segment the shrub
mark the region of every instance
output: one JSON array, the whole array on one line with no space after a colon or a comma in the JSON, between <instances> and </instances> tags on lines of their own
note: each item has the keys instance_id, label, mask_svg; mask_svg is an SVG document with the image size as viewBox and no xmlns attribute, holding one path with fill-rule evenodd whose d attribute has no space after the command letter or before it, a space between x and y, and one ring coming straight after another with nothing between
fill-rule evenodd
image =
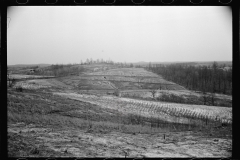
<instances>
[{"instance_id":1,"label":"shrub","mask_svg":"<svg viewBox=\"0 0 240 160\"><path fill-rule=\"evenodd\" d=\"M21 92L23 92L23 88L21 86L17 86L19 87L16 87L16 91Z\"/></svg>"},{"instance_id":2,"label":"shrub","mask_svg":"<svg viewBox=\"0 0 240 160\"><path fill-rule=\"evenodd\" d=\"M8 78L8 85L10 88L13 87L16 83L16 79L12 78Z\"/></svg>"},{"instance_id":3,"label":"shrub","mask_svg":"<svg viewBox=\"0 0 240 160\"><path fill-rule=\"evenodd\" d=\"M121 94L119 90L115 90L114 93L115 96L121 96Z\"/></svg>"}]
</instances>

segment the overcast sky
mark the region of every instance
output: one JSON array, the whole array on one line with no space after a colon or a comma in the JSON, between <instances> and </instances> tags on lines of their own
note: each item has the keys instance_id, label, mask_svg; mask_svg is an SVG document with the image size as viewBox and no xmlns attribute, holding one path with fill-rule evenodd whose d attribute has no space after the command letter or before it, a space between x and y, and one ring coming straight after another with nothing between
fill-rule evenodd
<instances>
[{"instance_id":1,"label":"overcast sky","mask_svg":"<svg viewBox=\"0 0 240 160\"><path fill-rule=\"evenodd\" d=\"M84 62L87 58L98 59L109 59L119 62L135 62L144 61L149 62L184 61L232 61L232 16L230 10L226 7L185 6L187 7L173 6L166 7L154 6L89 6L75 7L59 6L31 7L11 7L7 15L11 18L7 31L7 51L8 65L17 64L29 64L46 63L50 64L63 63L79 63L82 59Z\"/></svg>"}]
</instances>

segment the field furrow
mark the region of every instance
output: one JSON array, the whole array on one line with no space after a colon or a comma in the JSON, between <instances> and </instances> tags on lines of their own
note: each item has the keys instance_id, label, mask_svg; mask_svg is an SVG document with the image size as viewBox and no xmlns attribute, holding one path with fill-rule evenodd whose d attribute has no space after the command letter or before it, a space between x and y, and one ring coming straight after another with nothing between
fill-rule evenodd
<instances>
[{"instance_id":1,"label":"field furrow","mask_svg":"<svg viewBox=\"0 0 240 160\"><path fill-rule=\"evenodd\" d=\"M92 95L79 94L73 93L55 93L55 94L67 97L71 99L74 99L87 102L98 105L105 108L115 109L126 114L130 113L138 115L144 110L144 114L141 116L148 117L161 118L161 119L169 122L184 123L189 123L189 119L195 119L204 121L205 120L217 121L223 123L227 123L232 124L232 113L231 108L221 107L208 106L198 105L188 105L172 103L166 103L146 101L140 100L136 100L124 98L118 98L109 96L105 96L99 97Z\"/></svg>"}]
</instances>

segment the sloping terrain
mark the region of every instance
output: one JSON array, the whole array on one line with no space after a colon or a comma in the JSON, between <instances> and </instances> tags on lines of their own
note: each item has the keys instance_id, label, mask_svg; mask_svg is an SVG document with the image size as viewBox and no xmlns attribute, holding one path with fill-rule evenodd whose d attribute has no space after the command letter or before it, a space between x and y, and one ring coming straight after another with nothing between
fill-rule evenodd
<instances>
[{"instance_id":1,"label":"sloping terrain","mask_svg":"<svg viewBox=\"0 0 240 160\"><path fill-rule=\"evenodd\" d=\"M89 65L80 65L78 66L84 67L86 71L85 73L87 73L87 74L91 72L96 72L105 71L107 70L114 69L118 68L118 66L109 64L93 64Z\"/></svg>"},{"instance_id":2,"label":"sloping terrain","mask_svg":"<svg viewBox=\"0 0 240 160\"><path fill-rule=\"evenodd\" d=\"M13 78L18 80L19 79L37 79L48 78L52 78L55 76L47 76L35 75L31 75L17 74L12 74L8 77L11 78Z\"/></svg>"},{"instance_id":3,"label":"sloping terrain","mask_svg":"<svg viewBox=\"0 0 240 160\"><path fill-rule=\"evenodd\" d=\"M225 123L232 124L232 109L225 107L217 107L213 106L209 107L204 105L192 105L172 103L152 102L140 100L135 100L127 98L118 98L110 96L98 96L82 94L78 94L69 92L66 93L53 93L55 94L70 98L71 99L78 100L94 104L104 108L108 108L116 110L121 113L126 114L131 113L142 116L147 117L154 117L161 120L170 122L181 123L193 123L189 120L193 118L200 121L204 124L206 119L214 121L220 121L221 123Z\"/></svg>"},{"instance_id":4,"label":"sloping terrain","mask_svg":"<svg viewBox=\"0 0 240 160\"><path fill-rule=\"evenodd\" d=\"M50 90L26 90L23 92L9 91L8 96L8 130L9 156L12 157L126 157L219 157L231 157L231 126L201 126L181 125L160 121L158 126L153 126L147 123L138 123L136 117L127 113L121 113L110 108L104 108L97 105L79 100L75 100L53 94ZM66 95L70 94L71 90L67 90ZM147 119L141 119L151 122L151 118Z\"/></svg>"},{"instance_id":5,"label":"sloping terrain","mask_svg":"<svg viewBox=\"0 0 240 160\"><path fill-rule=\"evenodd\" d=\"M140 68L121 68L97 70L95 66L88 65L89 69L85 73L77 75L46 79L30 79L19 82L15 86L22 86L23 90L19 91L14 88L8 88L8 153L10 157L231 157L232 133L232 108L201 105L190 105L173 103L151 100L143 100L126 97L120 97L105 95L110 90L114 90L119 89L123 94L128 93L137 93L141 96L151 97L150 90L160 87L162 88L156 92L156 97L166 92L187 96L191 95L200 96L200 93L189 91L174 83L165 80L159 76ZM215 95L221 98L225 98L231 100L231 97L222 95Z\"/></svg>"},{"instance_id":6,"label":"sloping terrain","mask_svg":"<svg viewBox=\"0 0 240 160\"><path fill-rule=\"evenodd\" d=\"M155 74L151 72L147 71L142 68L119 68L115 69L110 69L105 71L95 72L88 72L84 74L78 75L80 76L65 77L61 79L62 82L76 87L80 89L92 90L93 89L100 89L102 90L107 89L111 90L118 89L122 90L141 89L157 89L159 88L171 90L185 90L185 88L175 83L164 80L162 77Z\"/></svg>"}]
</instances>

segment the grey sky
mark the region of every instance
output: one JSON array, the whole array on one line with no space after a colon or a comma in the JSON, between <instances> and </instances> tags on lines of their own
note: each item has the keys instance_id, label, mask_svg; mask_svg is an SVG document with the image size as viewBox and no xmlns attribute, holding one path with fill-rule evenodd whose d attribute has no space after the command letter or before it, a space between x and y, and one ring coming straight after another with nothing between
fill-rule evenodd
<instances>
[{"instance_id":1,"label":"grey sky","mask_svg":"<svg viewBox=\"0 0 240 160\"><path fill-rule=\"evenodd\" d=\"M232 60L232 16L227 7L203 7L199 6L195 7L191 6L187 7L172 6L168 7L152 6L108 6L56 7L34 7L12 7L8 14L11 19L7 33L7 47L8 65L14 64L57 63L79 63L82 59L84 62L87 58L100 59L110 59L114 61L130 62L149 61L155 62L172 61L225 61Z\"/></svg>"}]
</instances>

